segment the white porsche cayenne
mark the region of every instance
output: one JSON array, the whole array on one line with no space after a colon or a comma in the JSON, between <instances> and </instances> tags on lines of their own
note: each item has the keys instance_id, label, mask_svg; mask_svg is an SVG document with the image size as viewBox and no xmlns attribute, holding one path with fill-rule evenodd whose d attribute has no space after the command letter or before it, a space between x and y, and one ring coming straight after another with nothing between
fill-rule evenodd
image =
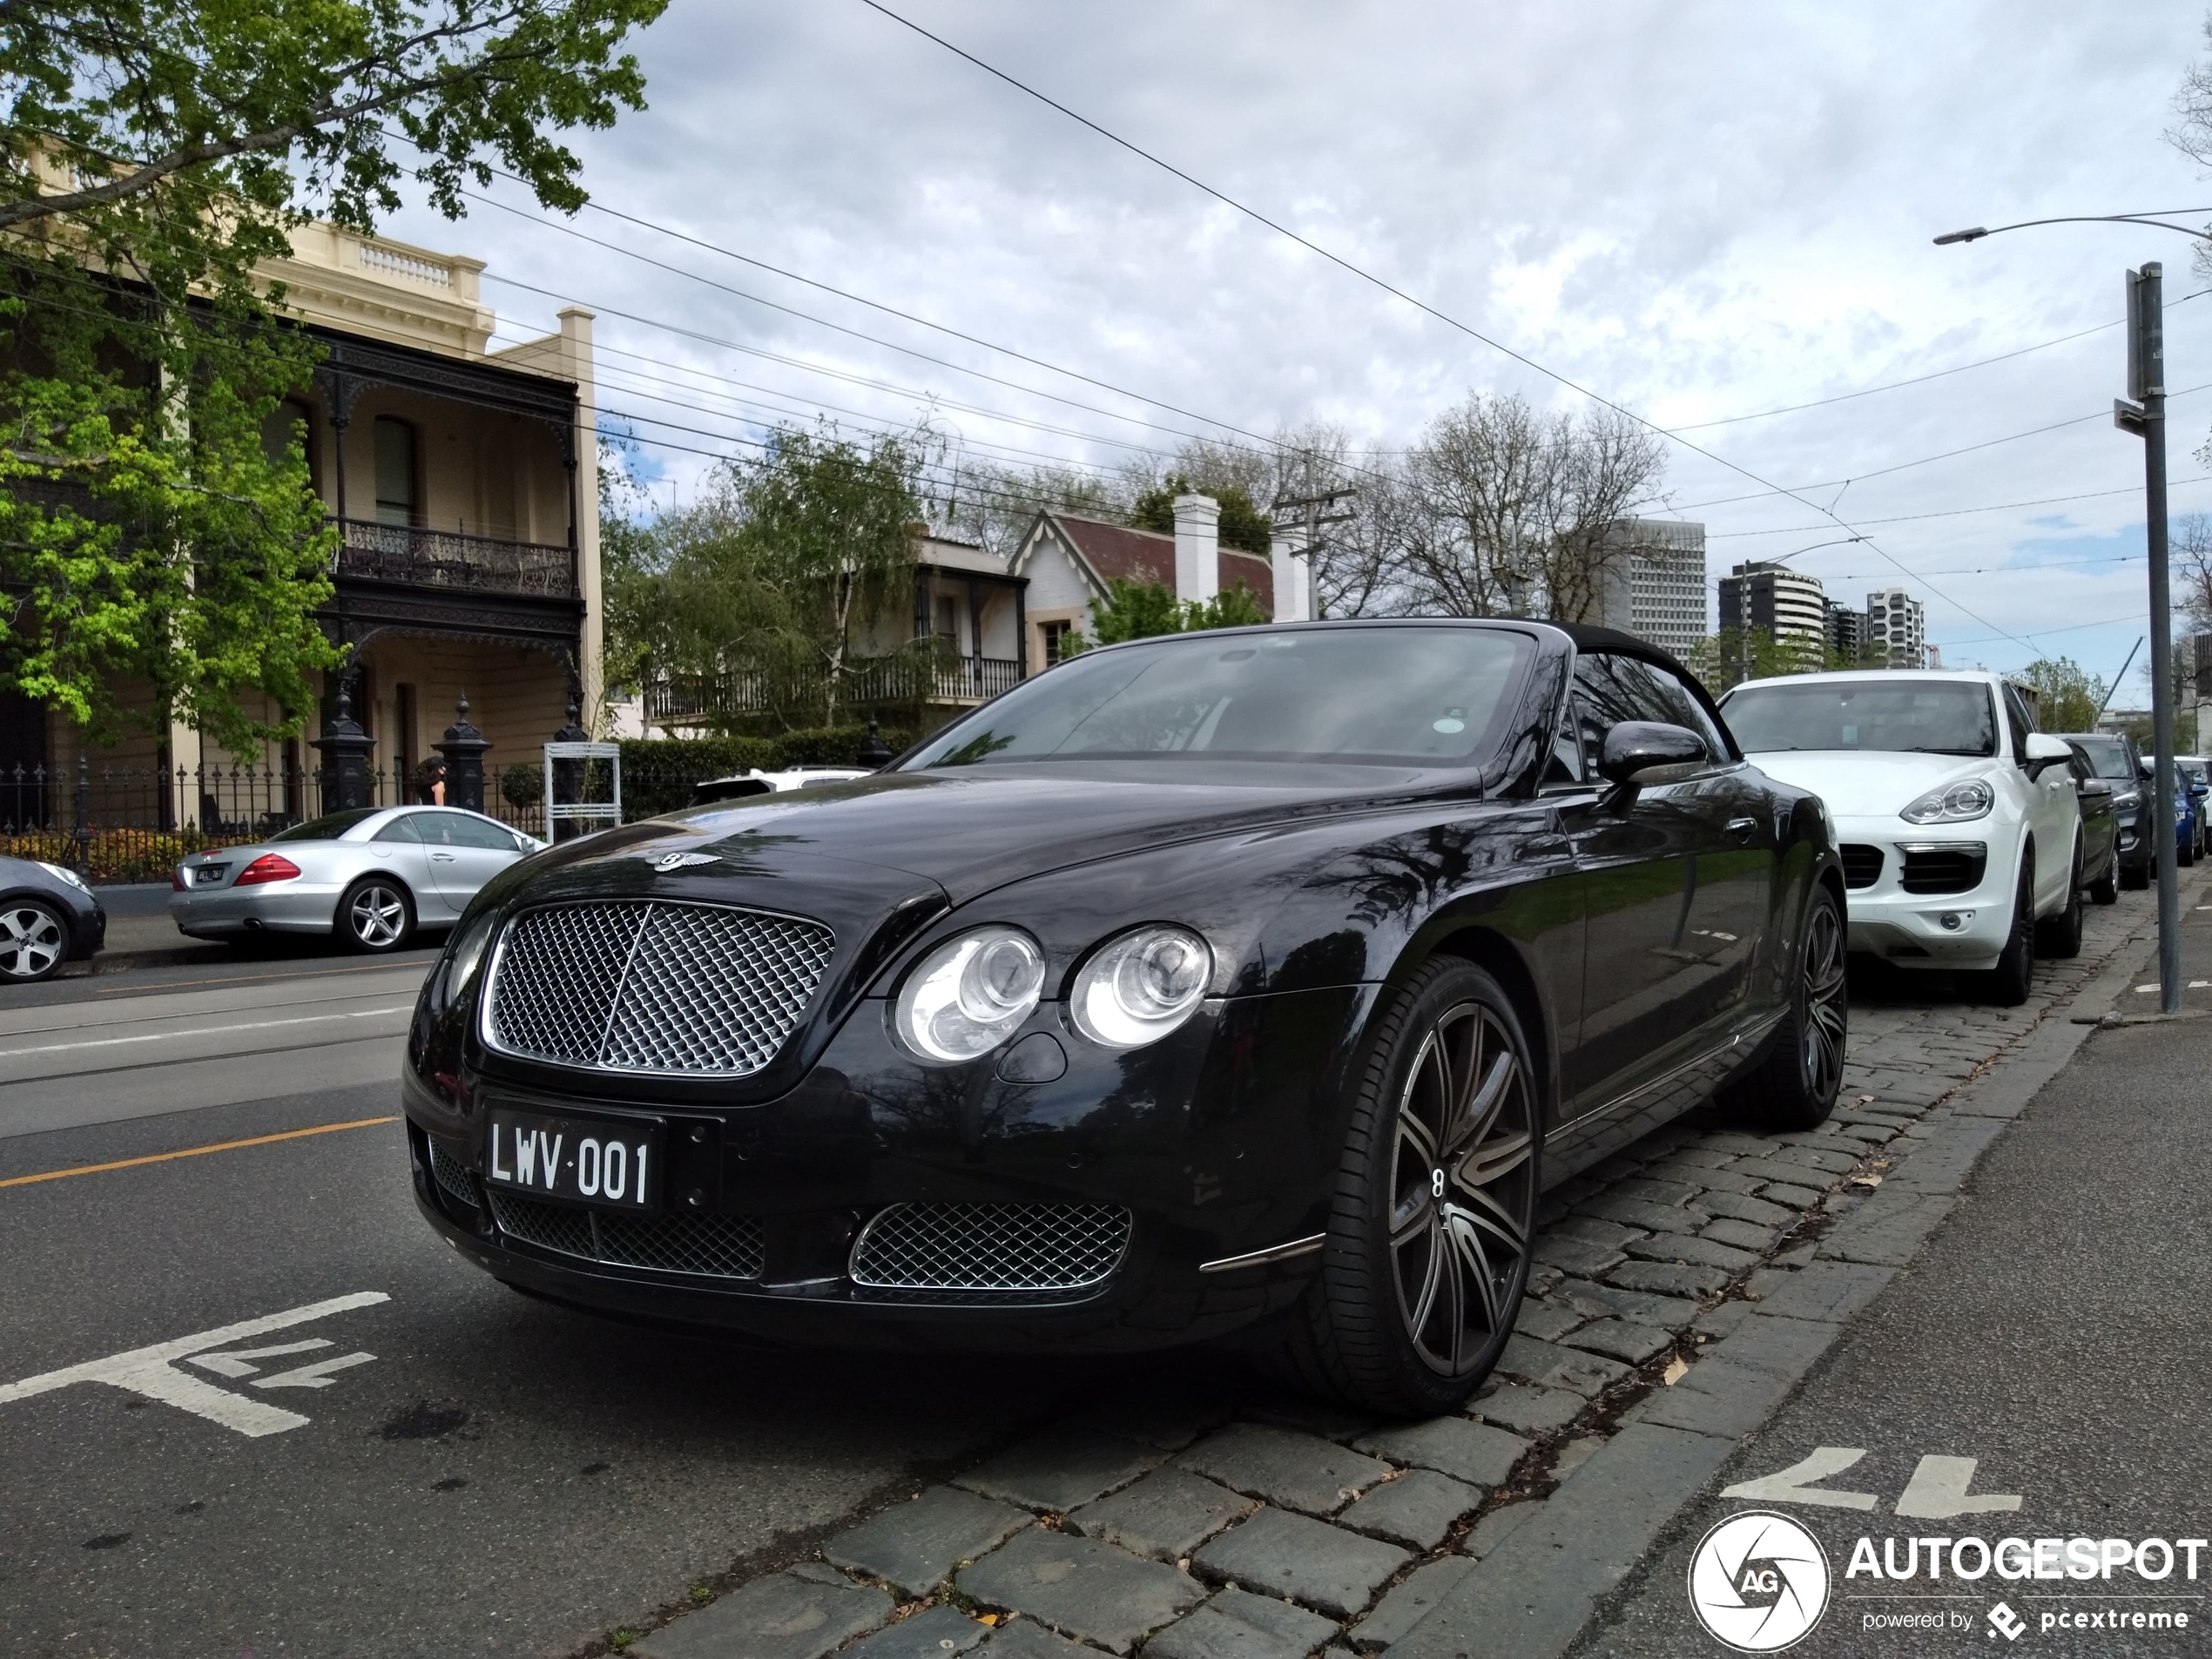
<instances>
[{"instance_id":1,"label":"white porsche cayenne","mask_svg":"<svg viewBox=\"0 0 2212 1659\"><path fill-rule=\"evenodd\" d=\"M2066 742L2036 731L2027 705L2000 675L1979 671L1892 670L1815 674L1743 682L1721 701L1730 727L1748 759L1768 775L1819 794L1829 810L1846 875L1849 947L1905 968L1971 973L1985 999L2009 1006L2025 1001L2033 954L2077 954L2081 934L2080 817Z\"/></svg>"}]
</instances>

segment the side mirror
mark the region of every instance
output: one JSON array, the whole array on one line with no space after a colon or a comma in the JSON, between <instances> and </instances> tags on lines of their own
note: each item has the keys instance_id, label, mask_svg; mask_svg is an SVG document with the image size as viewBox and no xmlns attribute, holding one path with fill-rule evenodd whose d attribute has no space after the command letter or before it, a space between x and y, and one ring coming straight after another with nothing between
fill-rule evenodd
<instances>
[{"instance_id":1,"label":"side mirror","mask_svg":"<svg viewBox=\"0 0 2212 1659\"><path fill-rule=\"evenodd\" d=\"M2101 777L2079 780L2077 786L2078 793L2084 799L2110 798L2114 792L2110 783Z\"/></svg>"},{"instance_id":2,"label":"side mirror","mask_svg":"<svg viewBox=\"0 0 2212 1659\"><path fill-rule=\"evenodd\" d=\"M2152 760L2146 759L2139 759L2137 765L2139 777L2145 781L2152 780L2155 777L2155 767Z\"/></svg>"},{"instance_id":3,"label":"side mirror","mask_svg":"<svg viewBox=\"0 0 2212 1659\"><path fill-rule=\"evenodd\" d=\"M1627 786L1636 782L1640 774L1655 768L1703 765L1711 759L1703 737L1685 727L1658 722L1625 721L1612 726L1604 738L1597 768L1602 777L1616 785Z\"/></svg>"},{"instance_id":4,"label":"side mirror","mask_svg":"<svg viewBox=\"0 0 2212 1659\"><path fill-rule=\"evenodd\" d=\"M2033 732L2027 735L2022 762L2030 777L2039 777L2052 765L2070 763L2073 750L2063 740L2046 733Z\"/></svg>"}]
</instances>

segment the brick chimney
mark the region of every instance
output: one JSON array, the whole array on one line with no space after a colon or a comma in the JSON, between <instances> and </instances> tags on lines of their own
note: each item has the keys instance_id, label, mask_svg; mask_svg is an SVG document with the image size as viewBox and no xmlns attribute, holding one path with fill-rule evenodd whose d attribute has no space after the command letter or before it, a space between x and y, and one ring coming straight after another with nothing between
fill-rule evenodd
<instances>
[{"instance_id":1,"label":"brick chimney","mask_svg":"<svg viewBox=\"0 0 2212 1659\"><path fill-rule=\"evenodd\" d=\"M1178 599L1205 603L1216 597L1219 590L1218 524L1219 507L1217 499L1203 495L1192 494L1176 496L1172 503L1175 523L1175 586Z\"/></svg>"}]
</instances>

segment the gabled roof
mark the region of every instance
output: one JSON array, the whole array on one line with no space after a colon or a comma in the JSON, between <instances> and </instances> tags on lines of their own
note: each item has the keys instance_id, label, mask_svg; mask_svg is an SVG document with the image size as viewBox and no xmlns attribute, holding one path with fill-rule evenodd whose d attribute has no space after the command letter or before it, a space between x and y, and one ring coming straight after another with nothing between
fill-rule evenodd
<instances>
[{"instance_id":1,"label":"gabled roof","mask_svg":"<svg viewBox=\"0 0 2212 1659\"><path fill-rule=\"evenodd\" d=\"M1011 564L1017 572L1033 556L1041 529L1051 535L1070 554L1097 600L1107 597L1110 582L1118 578L1175 587L1175 537L1068 513L1041 511ZM1273 597L1272 561L1244 550L1223 547L1218 551L1219 582L1224 590L1241 580L1255 595L1263 611L1271 617Z\"/></svg>"}]
</instances>

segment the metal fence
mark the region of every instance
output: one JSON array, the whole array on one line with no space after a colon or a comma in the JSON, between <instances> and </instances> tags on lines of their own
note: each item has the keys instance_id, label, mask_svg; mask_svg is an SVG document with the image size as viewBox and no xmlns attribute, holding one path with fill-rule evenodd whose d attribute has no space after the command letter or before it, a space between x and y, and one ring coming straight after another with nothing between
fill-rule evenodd
<instances>
[{"instance_id":1,"label":"metal fence","mask_svg":"<svg viewBox=\"0 0 2212 1659\"><path fill-rule=\"evenodd\" d=\"M840 682L839 700L848 708L984 700L1012 688L1023 676L1017 659L976 657L937 657L921 651L890 658L855 658L846 664ZM826 696L826 678L773 674L765 671L739 669L711 675L669 675L650 681L645 689L645 714L649 723L665 725L762 713L796 704L823 702Z\"/></svg>"},{"instance_id":2,"label":"metal fence","mask_svg":"<svg viewBox=\"0 0 2212 1659\"><path fill-rule=\"evenodd\" d=\"M97 885L166 880L179 860L197 850L257 840L325 813L327 780L322 772L283 765L165 769L97 766L84 759L75 769L0 764L0 855L39 860L78 870ZM696 766L623 771L623 806L625 822L655 816L686 806L697 784L729 769L703 762ZM513 827L540 837L546 833L541 769L519 764L488 770L482 810ZM369 805L389 806L428 801L418 782L380 770L369 773ZM604 799L604 781L589 772L573 780L581 799ZM602 763L563 763L584 769Z\"/></svg>"}]
</instances>

